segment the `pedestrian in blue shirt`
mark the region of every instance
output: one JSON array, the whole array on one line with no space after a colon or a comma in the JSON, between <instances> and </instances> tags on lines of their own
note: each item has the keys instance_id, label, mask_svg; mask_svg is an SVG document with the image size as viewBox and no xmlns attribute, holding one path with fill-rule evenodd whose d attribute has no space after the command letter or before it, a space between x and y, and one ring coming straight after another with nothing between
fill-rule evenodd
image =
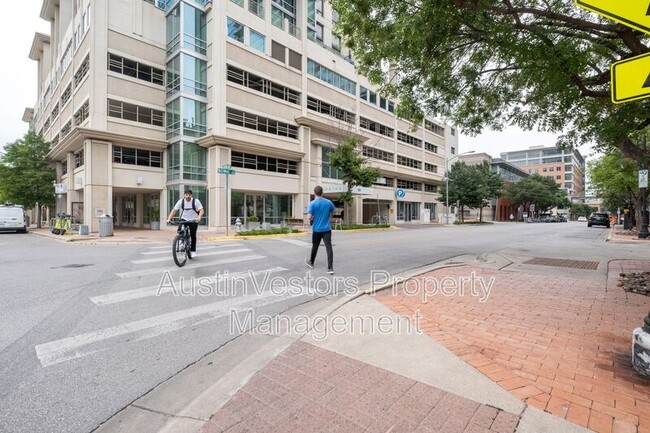
<instances>
[{"instance_id":1,"label":"pedestrian in blue shirt","mask_svg":"<svg viewBox=\"0 0 650 433\"><path fill-rule=\"evenodd\" d=\"M314 188L315 199L311 201L307 210L307 216L312 222L312 246L310 259L306 259L306 266L313 269L315 260L321 240L323 240L326 247L328 266L327 274L333 274L333 253L331 239L332 234L330 220L336 208L330 200L322 197L323 191L321 185Z\"/></svg>"}]
</instances>

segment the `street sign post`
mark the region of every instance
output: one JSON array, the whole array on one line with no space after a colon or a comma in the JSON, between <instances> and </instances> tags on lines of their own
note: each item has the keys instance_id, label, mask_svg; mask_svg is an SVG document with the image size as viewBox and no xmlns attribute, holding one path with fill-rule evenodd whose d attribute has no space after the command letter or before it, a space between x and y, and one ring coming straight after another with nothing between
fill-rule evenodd
<instances>
[{"instance_id":1,"label":"street sign post","mask_svg":"<svg viewBox=\"0 0 650 433\"><path fill-rule=\"evenodd\" d=\"M229 179L230 175L235 175L236 171L231 168L229 164L225 164L217 168L217 173L226 175L225 188L225 195L226 205L225 209L226 215L226 236L230 235L229 234L229 228L230 224L229 217Z\"/></svg>"}]
</instances>

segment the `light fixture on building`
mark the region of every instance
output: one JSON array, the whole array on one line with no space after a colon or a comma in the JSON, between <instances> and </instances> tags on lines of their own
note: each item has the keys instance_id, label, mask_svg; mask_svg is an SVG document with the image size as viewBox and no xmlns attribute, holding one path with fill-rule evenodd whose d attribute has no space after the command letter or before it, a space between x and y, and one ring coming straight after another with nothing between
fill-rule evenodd
<instances>
[{"instance_id":1,"label":"light fixture on building","mask_svg":"<svg viewBox=\"0 0 650 433\"><path fill-rule=\"evenodd\" d=\"M137 177L136 181L137 185L142 185L143 181L143 177L139 176L141 177Z\"/></svg>"}]
</instances>

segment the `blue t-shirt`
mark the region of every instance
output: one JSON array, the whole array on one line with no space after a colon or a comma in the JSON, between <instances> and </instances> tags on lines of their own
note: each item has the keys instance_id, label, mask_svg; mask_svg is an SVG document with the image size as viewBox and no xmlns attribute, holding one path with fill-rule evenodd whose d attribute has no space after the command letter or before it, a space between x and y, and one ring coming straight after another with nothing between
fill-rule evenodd
<instances>
[{"instance_id":1,"label":"blue t-shirt","mask_svg":"<svg viewBox=\"0 0 650 433\"><path fill-rule=\"evenodd\" d=\"M319 197L310 202L307 213L312 215L313 220L312 231L315 232L324 232L331 231L330 214L336 209L333 203L328 199L321 197Z\"/></svg>"}]
</instances>

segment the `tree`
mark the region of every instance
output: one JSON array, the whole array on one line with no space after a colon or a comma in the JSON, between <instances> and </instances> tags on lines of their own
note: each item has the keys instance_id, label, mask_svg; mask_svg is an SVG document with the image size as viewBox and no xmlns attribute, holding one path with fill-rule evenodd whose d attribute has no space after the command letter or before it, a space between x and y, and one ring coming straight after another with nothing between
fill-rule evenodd
<instances>
[{"instance_id":1,"label":"tree","mask_svg":"<svg viewBox=\"0 0 650 433\"><path fill-rule=\"evenodd\" d=\"M482 221L482 209L489 204L488 200L499 197L503 190L504 185L502 180L498 173L492 171L490 164L485 160L481 165L476 166L482 179L481 183L484 187L485 194L481 204L480 211L479 221Z\"/></svg>"},{"instance_id":2,"label":"tree","mask_svg":"<svg viewBox=\"0 0 650 433\"><path fill-rule=\"evenodd\" d=\"M503 187L503 183L498 174L491 171L490 164L486 161L478 165L469 165L462 161L457 161L450 168L447 174L449 187L449 203L457 203L459 207L461 217L461 221L464 221L464 208L480 208L479 219L482 222L482 208L488 204L488 200L499 196ZM446 183L441 189L441 197L447 198Z\"/></svg>"},{"instance_id":3,"label":"tree","mask_svg":"<svg viewBox=\"0 0 650 433\"><path fill-rule=\"evenodd\" d=\"M623 157L622 152L616 150L612 150L597 160L588 162L588 168L592 186L605 207L611 210L619 208L624 208L633 203L638 214L636 218L637 223L637 227L640 231L640 225L642 221L640 217L641 203L642 198L639 193L638 184L638 164L634 161Z\"/></svg>"},{"instance_id":4,"label":"tree","mask_svg":"<svg viewBox=\"0 0 650 433\"><path fill-rule=\"evenodd\" d=\"M51 168L47 156L50 149L49 143L44 142L43 138L31 129L23 138L5 146L4 153L0 159L0 196L12 203L21 205L26 208L32 208L37 207L37 224L40 229L41 215L41 206L54 206L54 193L53 184L56 178L54 169Z\"/></svg>"},{"instance_id":5,"label":"tree","mask_svg":"<svg viewBox=\"0 0 650 433\"><path fill-rule=\"evenodd\" d=\"M535 204L535 211L539 213L544 213L555 207L564 208L568 208L570 205L566 192L559 187L552 178L540 176L539 174L534 174L529 177L518 182L509 185L505 192L506 199L516 206L522 206L525 208L530 208L530 204Z\"/></svg>"},{"instance_id":6,"label":"tree","mask_svg":"<svg viewBox=\"0 0 650 433\"><path fill-rule=\"evenodd\" d=\"M355 186L369 187L380 177L381 173L377 168L368 166L367 161L359 152L357 139L349 137L337 145L337 147L329 152L330 165L338 170L341 175L341 180L347 185L347 191L340 195L339 199L347 205L353 204L353 196L352 191ZM349 212L346 212L346 219L348 216Z\"/></svg>"},{"instance_id":7,"label":"tree","mask_svg":"<svg viewBox=\"0 0 650 433\"><path fill-rule=\"evenodd\" d=\"M650 99L615 105L610 100L610 66L612 62L648 52L649 37L642 33L579 8L571 1L521 0L332 0L333 5L340 14L337 29L353 52L359 71L379 86L383 96L399 98L398 115L416 120L421 118L423 112L446 117L467 133L480 133L485 126L499 131L506 125L516 125L526 130L535 129L562 134L557 145L570 148L593 141L599 151L614 145L629 157L647 165L650 152L633 137L650 126Z\"/></svg>"}]
</instances>

